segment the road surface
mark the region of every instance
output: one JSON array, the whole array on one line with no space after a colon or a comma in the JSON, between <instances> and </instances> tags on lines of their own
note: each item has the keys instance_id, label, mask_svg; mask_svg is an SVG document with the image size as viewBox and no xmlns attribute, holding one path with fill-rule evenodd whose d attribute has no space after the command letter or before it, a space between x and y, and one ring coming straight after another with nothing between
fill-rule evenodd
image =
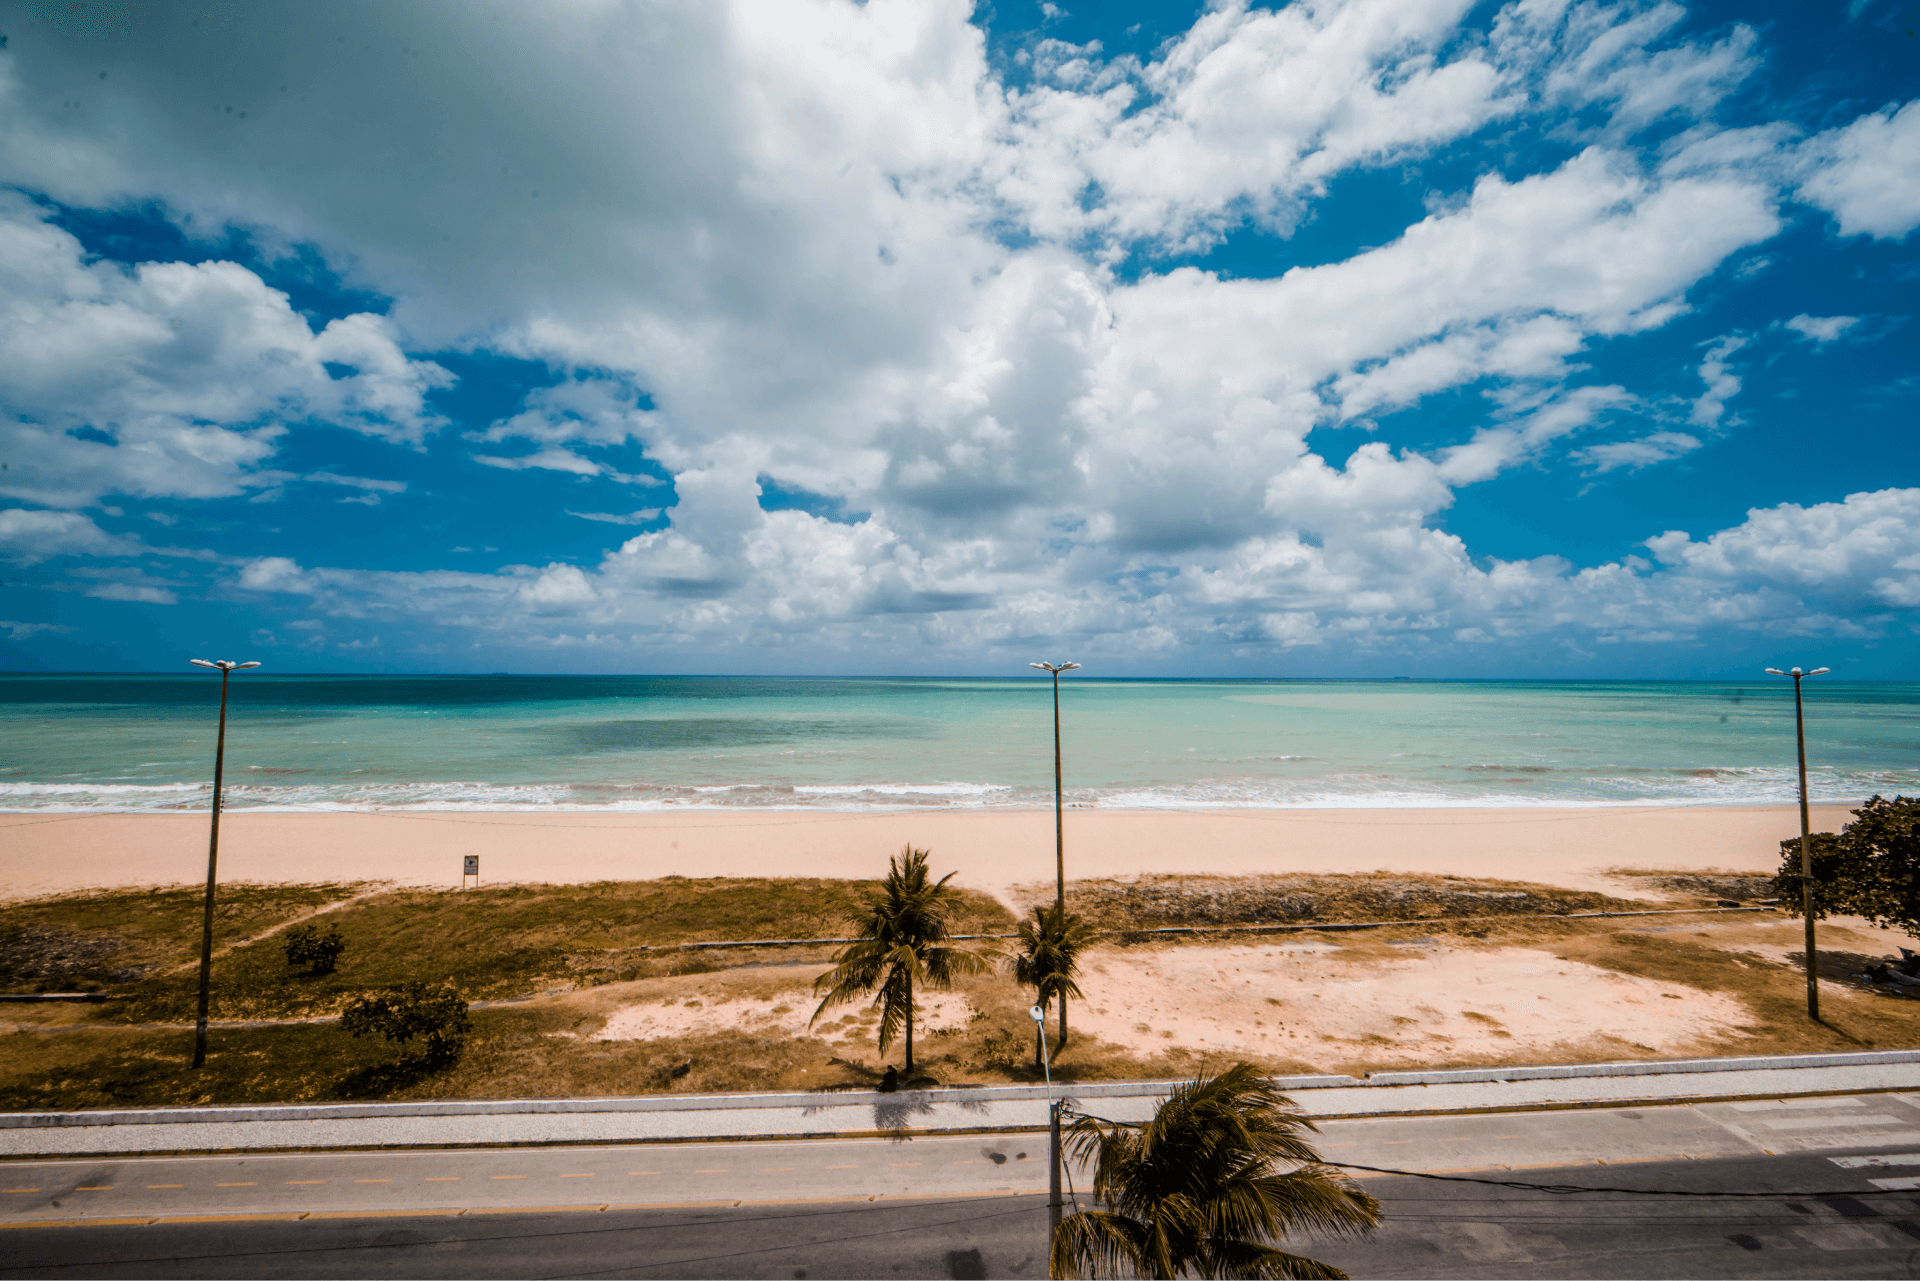
<instances>
[{"instance_id":1,"label":"road surface","mask_svg":"<svg viewBox=\"0 0 1920 1281\"><path fill-rule=\"evenodd\" d=\"M1044 1134L882 1140L338 1153L0 1163L0 1276L717 1276L1045 1276ZM1495 1180L1647 1189L1664 1195L1572 1194L1356 1172L1387 1206L1382 1229L1365 1241L1302 1240L1295 1248L1364 1276L1913 1276L1920 1268L1920 1152L1920 1096L1882 1094L1657 1108L1382 1119L1325 1123L1322 1150L1334 1162Z\"/></svg>"}]
</instances>

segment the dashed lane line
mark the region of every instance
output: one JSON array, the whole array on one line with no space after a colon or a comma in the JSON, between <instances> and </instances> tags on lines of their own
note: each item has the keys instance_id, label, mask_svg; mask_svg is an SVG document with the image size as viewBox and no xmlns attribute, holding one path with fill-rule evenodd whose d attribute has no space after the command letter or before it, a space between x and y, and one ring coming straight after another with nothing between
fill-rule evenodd
<instances>
[{"instance_id":1,"label":"dashed lane line","mask_svg":"<svg viewBox=\"0 0 1920 1281\"><path fill-rule=\"evenodd\" d=\"M286 1186L312 1186L325 1184L326 1180L292 1180L285 1183Z\"/></svg>"},{"instance_id":2,"label":"dashed lane line","mask_svg":"<svg viewBox=\"0 0 1920 1281\"><path fill-rule=\"evenodd\" d=\"M429 1176L423 1180L427 1182L442 1182L461 1181L460 1176Z\"/></svg>"},{"instance_id":3,"label":"dashed lane line","mask_svg":"<svg viewBox=\"0 0 1920 1281\"><path fill-rule=\"evenodd\" d=\"M381 1179L355 1179L356 1184L384 1184L391 1183L395 1180L389 1178Z\"/></svg>"},{"instance_id":4,"label":"dashed lane line","mask_svg":"<svg viewBox=\"0 0 1920 1281\"><path fill-rule=\"evenodd\" d=\"M146 1185L148 1190L175 1189L182 1189L185 1185L177 1184L166 1184L164 1185Z\"/></svg>"}]
</instances>

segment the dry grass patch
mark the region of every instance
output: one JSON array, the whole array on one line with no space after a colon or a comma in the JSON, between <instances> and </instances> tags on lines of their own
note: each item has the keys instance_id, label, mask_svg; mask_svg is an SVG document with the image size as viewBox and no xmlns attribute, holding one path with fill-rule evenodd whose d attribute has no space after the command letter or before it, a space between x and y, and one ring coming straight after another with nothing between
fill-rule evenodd
<instances>
[{"instance_id":1,"label":"dry grass patch","mask_svg":"<svg viewBox=\"0 0 1920 1281\"><path fill-rule=\"evenodd\" d=\"M1644 902L1543 884L1474 878L1378 872L1353 875L1272 874L1255 876L1159 875L1073 881L1067 887L1068 908L1101 929L1119 932L1174 926L1214 926L1537 915L1584 911L1645 909ZM1052 898L1052 885L1013 886L1011 893L1025 906Z\"/></svg>"},{"instance_id":2,"label":"dry grass patch","mask_svg":"<svg viewBox=\"0 0 1920 1281\"><path fill-rule=\"evenodd\" d=\"M1701 901L1722 899L1750 903L1775 897L1772 875L1725 869L1666 869L1642 867L1617 867L1605 870L1604 875L1626 881L1638 887L1671 896Z\"/></svg>"}]
</instances>

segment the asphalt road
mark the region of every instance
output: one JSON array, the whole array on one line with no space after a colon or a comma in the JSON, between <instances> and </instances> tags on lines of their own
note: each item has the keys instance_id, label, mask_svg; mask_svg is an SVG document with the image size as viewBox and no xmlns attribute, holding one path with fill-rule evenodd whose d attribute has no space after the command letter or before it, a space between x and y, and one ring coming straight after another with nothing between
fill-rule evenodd
<instances>
[{"instance_id":1,"label":"asphalt road","mask_svg":"<svg viewBox=\"0 0 1920 1281\"><path fill-rule=\"evenodd\" d=\"M0 1163L0 1276L476 1276L1031 1277L1045 1275L1044 1135L1014 1135L911 1139L415 1152L292 1153L264 1156ZM1915 1276L1920 1266L1920 1104L1914 1096L1884 1094L1639 1109L1386 1119L1327 1123L1322 1148L1331 1161L1453 1173L1441 1179L1362 1175L1387 1208L1382 1228L1366 1241L1302 1240L1293 1247L1361 1276L1612 1277ZM1498 1181L1646 1189L1660 1196L1497 1187Z\"/></svg>"},{"instance_id":2,"label":"asphalt road","mask_svg":"<svg viewBox=\"0 0 1920 1281\"><path fill-rule=\"evenodd\" d=\"M933 1277L1044 1277L1045 1197L1023 1196L644 1210L161 1223L141 1227L88 1225L7 1232L0 1274L10 1277ZM1363 1241L1301 1240L1292 1247L1362 1277L1822 1277L1913 1277L1920 1268L1920 1193L1875 1194L1876 1167L1841 1168L1830 1156L1798 1154L1525 1171L1525 1182L1645 1188L1664 1195L1568 1194L1406 1178L1370 1178L1366 1184L1387 1206L1381 1229ZM1765 1193L1749 1199L1716 1195L1730 1190Z\"/></svg>"}]
</instances>

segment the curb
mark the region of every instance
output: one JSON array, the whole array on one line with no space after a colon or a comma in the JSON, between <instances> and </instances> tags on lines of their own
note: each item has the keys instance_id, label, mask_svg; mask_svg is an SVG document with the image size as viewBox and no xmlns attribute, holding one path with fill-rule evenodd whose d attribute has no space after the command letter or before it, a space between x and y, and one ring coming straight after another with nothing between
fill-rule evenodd
<instances>
[{"instance_id":1,"label":"curb","mask_svg":"<svg viewBox=\"0 0 1920 1281\"><path fill-rule=\"evenodd\" d=\"M1051 1097L1096 1098L1148 1098L1168 1095L1181 1081L1063 1082L1055 1086L944 1087L887 1094L876 1091L840 1091L554 1099L460 1100L387 1103L0 1113L0 1130L146 1125L238 1123L428 1117L476 1117L534 1114L680 1113L738 1110L798 1109L804 1112L909 1101L918 1107L1046 1100ZM1372 1089L1691 1074L1920 1064L1920 1048L1846 1053L1708 1058L1369 1073L1364 1079L1334 1074L1276 1077L1278 1088L1291 1093L1323 1089ZM1311 1113L1311 1100L1301 1100Z\"/></svg>"}]
</instances>

